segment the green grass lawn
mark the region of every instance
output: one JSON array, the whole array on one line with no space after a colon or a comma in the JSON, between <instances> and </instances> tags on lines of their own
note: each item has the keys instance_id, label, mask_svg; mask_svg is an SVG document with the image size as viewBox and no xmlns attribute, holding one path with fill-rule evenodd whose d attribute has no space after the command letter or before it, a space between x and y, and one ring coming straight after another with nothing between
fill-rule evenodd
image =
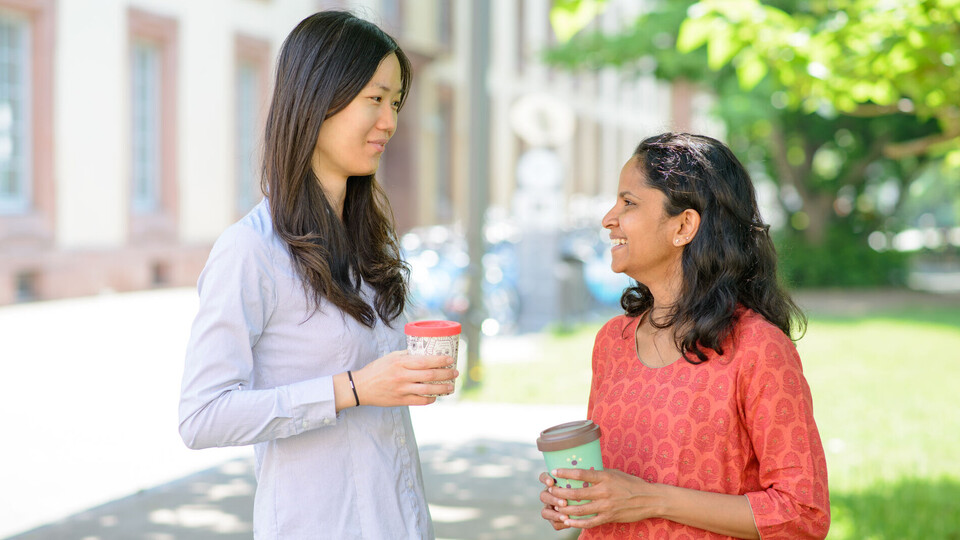
<instances>
[{"instance_id":1,"label":"green grass lawn","mask_svg":"<svg viewBox=\"0 0 960 540\"><path fill-rule=\"evenodd\" d=\"M846 317L811 314L807 334L797 343L814 399L815 414L827 454L833 518L829 539L960 539L960 307L916 308L878 312L868 316ZM543 353L539 358L519 363L486 363L482 387L463 394L468 400L531 403L586 404L589 389L592 343L599 325L589 325L564 334L543 333L538 337Z\"/></svg>"}]
</instances>

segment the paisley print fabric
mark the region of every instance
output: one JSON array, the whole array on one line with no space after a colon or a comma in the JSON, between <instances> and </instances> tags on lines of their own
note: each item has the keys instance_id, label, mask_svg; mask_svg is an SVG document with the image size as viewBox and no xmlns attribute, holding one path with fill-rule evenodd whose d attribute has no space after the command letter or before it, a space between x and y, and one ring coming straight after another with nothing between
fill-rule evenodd
<instances>
[{"instance_id":1,"label":"paisley print fabric","mask_svg":"<svg viewBox=\"0 0 960 540\"><path fill-rule=\"evenodd\" d=\"M681 359L668 366L654 369L641 364L635 353L634 336L638 319L622 316L612 319L598 332L593 353L593 378L587 415L602 428L601 444L604 467L620 470L648 481L704 491L747 495L762 539L824 538L830 519L825 456L813 415L812 400L794 344L779 329L751 310L741 310L735 329L723 344L724 356L709 350L707 363L695 365ZM634 523L613 523L582 531L580 539L718 539L727 537L662 519L650 519Z\"/></svg>"}]
</instances>

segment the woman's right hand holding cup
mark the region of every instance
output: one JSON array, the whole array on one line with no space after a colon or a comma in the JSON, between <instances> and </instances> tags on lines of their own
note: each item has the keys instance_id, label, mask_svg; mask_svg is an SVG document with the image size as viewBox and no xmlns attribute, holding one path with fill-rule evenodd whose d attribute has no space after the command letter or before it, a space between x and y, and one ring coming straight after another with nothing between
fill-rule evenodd
<instances>
[{"instance_id":1,"label":"woman's right hand holding cup","mask_svg":"<svg viewBox=\"0 0 960 540\"><path fill-rule=\"evenodd\" d=\"M426 397L426 394L448 394L454 391L454 384L429 384L428 381L445 381L455 379L460 373L452 366L456 361L448 356L419 355L411 356L404 350L392 352L372 362L363 368L352 373L353 378L360 404L386 407L408 405L426 405L434 402L437 397ZM356 404L346 372L335 376L338 410L351 406ZM345 395L341 397L341 383L345 383Z\"/></svg>"}]
</instances>

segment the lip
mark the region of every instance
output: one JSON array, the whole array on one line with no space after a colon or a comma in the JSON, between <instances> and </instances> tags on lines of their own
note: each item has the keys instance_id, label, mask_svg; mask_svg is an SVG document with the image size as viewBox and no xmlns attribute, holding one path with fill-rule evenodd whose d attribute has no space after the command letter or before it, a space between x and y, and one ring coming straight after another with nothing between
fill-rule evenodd
<instances>
[{"instance_id":1,"label":"lip","mask_svg":"<svg viewBox=\"0 0 960 540\"><path fill-rule=\"evenodd\" d=\"M376 139L368 141L369 144L373 145L378 152L383 152L388 141L388 139Z\"/></svg>"}]
</instances>

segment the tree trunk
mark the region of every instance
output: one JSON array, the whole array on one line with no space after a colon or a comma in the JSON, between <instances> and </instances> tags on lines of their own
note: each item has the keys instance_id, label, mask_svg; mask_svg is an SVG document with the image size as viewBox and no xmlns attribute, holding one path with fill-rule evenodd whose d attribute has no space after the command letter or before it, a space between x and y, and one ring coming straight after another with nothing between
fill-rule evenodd
<instances>
[{"instance_id":1,"label":"tree trunk","mask_svg":"<svg viewBox=\"0 0 960 540\"><path fill-rule=\"evenodd\" d=\"M804 210L809 218L809 224L807 228L803 230L804 239L808 245L815 246L822 246L826 238L826 234L833 219L833 195L824 193L808 193L804 200Z\"/></svg>"}]
</instances>

